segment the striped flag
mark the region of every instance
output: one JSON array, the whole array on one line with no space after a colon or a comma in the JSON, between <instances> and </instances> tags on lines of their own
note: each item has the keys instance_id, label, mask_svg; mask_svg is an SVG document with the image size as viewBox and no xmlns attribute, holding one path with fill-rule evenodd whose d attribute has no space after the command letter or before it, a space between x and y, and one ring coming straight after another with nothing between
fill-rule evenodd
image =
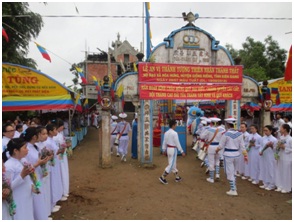
<instances>
[{"instance_id":1,"label":"striped flag","mask_svg":"<svg viewBox=\"0 0 294 222\"><path fill-rule=\"evenodd\" d=\"M51 59L45 48L35 42L36 45L42 55L43 58L51 62Z\"/></svg>"},{"instance_id":2,"label":"striped flag","mask_svg":"<svg viewBox=\"0 0 294 222\"><path fill-rule=\"evenodd\" d=\"M99 84L95 76L92 76L96 89L98 92L100 89Z\"/></svg>"},{"instance_id":3,"label":"striped flag","mask_svg":"<svg viewBox=\"0 0 294 222\"><path fill-rule=\"evenodd\" d=\"M9 39L7 34L4 28L3 27L2 25L2 36L5 38L6 42L9 42Z\"/></svg>"},{"instance_id":4,"label":"striped flag","mask_svg":"<svg viewBox=\"0 0 294 222\"><path fill-rule=\"evenodd\" d=\"M82 80L83 85L84 84L87 84L87 81L83 73L82 69L76 66L75 67L76 70L80 76Z\"/></svg>"}]
</instances>

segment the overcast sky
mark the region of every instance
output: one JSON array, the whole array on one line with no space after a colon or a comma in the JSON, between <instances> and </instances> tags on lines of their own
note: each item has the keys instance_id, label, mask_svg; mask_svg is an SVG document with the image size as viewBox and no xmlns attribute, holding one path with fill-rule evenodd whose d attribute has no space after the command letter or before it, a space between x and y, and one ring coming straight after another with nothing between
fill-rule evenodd
<instances>
[{"instance_id":1,"label":"overcast sky","mask_svg":"<svg viewBox=\"0 0 294 222\"><path fill-rule=\"evenodd\" d=\"M30 10L43 16L44 26L41 31L39 36L35 41L50 51L51 63L43 58L34 43L30 43L30 51L28 57L32 58L38 63L38 69L62 83L71 84L74 77L69 70L70 66L68 63L78 63L85 59L85 50L93 53L98 53L97 47L106 51L112 42L116 40L118 31L122 40L127 39L131 45L140 50L140 42L142 42L142 29L143 23L141 18L70 18L60 17L56 18L44 17L47 15L70 15L83 16L92 15L99 16L103 15L112 16L142 16L143 5L142 2L119 3L105 3L101 2L81 3L58 3L48 2L47 5L37 2L33 2L29 4ZM269 34L279 43L280 47L288 51L292 42L292 33L284 34L292 31L292 20L274 20L220 19L201 19L201 17L242 17L275 18L292 18L292 3L270 2L272 3L236 3L232 2L228 3L214 3L210 2L204 3L194 2L180 3L174 2L170 3L164 2L151 2L150 16L182 16L182 12L189 12L198 13L200 17L194 24L204 30L212 34L216 40L220 40L220 45L225 46L226 43L232 44L234 48L240 49L248 36L262 42ZM182 18L152 18L150 22L151 26L153 47L157 45L174 30L179 29L187 24ZM75 11L77 6L79 14Z\"/></svg>"}]
</instances>

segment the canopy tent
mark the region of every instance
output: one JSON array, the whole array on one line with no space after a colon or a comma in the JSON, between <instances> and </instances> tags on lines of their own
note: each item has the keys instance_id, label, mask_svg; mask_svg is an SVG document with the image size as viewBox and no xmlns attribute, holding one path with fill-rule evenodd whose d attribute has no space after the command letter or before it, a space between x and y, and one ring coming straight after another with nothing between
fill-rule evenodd
<instances>
[{"instance_id":1,"label":"canopy tent","mask_svg":"<svg viewBox=\"0 0 294 222\"><path fill-rule=\"evenodd\" d=\"M241 109L249 110L248 109L252 112L257 111L259 111L261 108L259 105L252 102L246 102L245 104L241 106Z\"/></svg>"},{"instance_id":2,"label":"canopy tent","mask_svg":"<svg viewBox=\"0 0 294 222\"><path fill-rule=\"evenodd\" d=\"M46 110L69 109L77 108L78 111L81 111L81 106L80 100L76 106L74 98L76 93L70 90L66 87L60 83L49 76L41 72L28 67L23 66L9 63L2 63L2 111L16 111L39 110Z\"/></svg>"},{"instance_id":3,"label":"canopy tent","mask_svg":"<svg viewBox=\"0 0 294 222\"><path fill-rule=\"evenodd\" d=\"M292 110L292 104L284 104L286 103L283 104L275 105L270 108L270 111L275 112L291 112Z\"/></svg>"}]
</instances>

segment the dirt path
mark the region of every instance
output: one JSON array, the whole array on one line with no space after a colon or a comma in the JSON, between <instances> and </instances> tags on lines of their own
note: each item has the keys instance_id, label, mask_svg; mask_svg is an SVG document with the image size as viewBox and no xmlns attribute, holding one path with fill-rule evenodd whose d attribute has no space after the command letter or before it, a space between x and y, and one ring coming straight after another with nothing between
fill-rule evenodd
<instances>
[{"instance_id":1,"label":"dirt path","mask_svg":"<svg viewBox=\"0 0 294 222\"><path fill-rule=\"evenodd\" d=\"M275 220L279 219L288 220L292 219L292 206L286 202L292 198L292 194L283 194L272 191L266 191L238 178L237 182L239 197L228 197L225 192L229 190L229 186L222 170L220 182L209 184L206 180L207 175L204 174L204 168L200 168L200 161L195 159L195 153L189 147L187 157L178 157L178 168L183 181L177 184L171 174L167 179L170 184L166 185L161 184L158 179L167 164L167 158L161 155L159 148L154 148L154 161L155 167L151 169L141 168L138 161L130 158L130 148L126 164L121 162L119 158L113 155L113 167L109 169L103 169L98 167L98 130L89 127L88 133L82 142L75 148L73 157L69 158L70 180L70 195L67 201L58 203L62 206L60 211L52 215L54 220L84 220L88 219L93 220L153 220L157 219L192 220L201 220L214 219L223 220L230 219L247 220L252 219L257 220Z\"/></svg>"}]
</instances>

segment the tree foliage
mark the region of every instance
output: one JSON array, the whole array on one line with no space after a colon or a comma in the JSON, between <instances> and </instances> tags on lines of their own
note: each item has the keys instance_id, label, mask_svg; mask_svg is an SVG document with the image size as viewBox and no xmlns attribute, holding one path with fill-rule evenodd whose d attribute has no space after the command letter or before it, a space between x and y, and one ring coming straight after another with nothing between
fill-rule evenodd
<instances>
[{"instance_id":1,"label":"tree foliage","mask_svg":"<svg viewBox=\"0 0 294 222\"><path fill-rule=\"evenodd\" d=\"M31 12L28 8L29 4L25 2L2 2L2 26L4 27L9 38L9 43L4 40L2 42L2 61L7 62L24 65L25 66L31 67L36 69L37 65L34 59L26 58L29 51L29 43L32 39L38 36L43 26L43 22L42 18L39 14ZM14 17L19 15L22 15L22 17Z\"/></svg>"},{"instance_id":2,"label":"tree foliage","mask_svg":"<svg viewBox=\"0 0 294 222\"><path fill-rule=\"evenodd\" d=\"M265 42L255 41L252 37L247 37L245 42L242 45L242 49L238 50L234 49L232 45L228 44L225 46L230 53L233 59L236 59L237 57L241 58L241 63L244 67L243 73L259 81L278 78L283 77L285 68L285 63L287 56L287 50L281 49L277 41L273 40L272 36L268 36L264 41Z\"/></svg>"}]
</instances>

